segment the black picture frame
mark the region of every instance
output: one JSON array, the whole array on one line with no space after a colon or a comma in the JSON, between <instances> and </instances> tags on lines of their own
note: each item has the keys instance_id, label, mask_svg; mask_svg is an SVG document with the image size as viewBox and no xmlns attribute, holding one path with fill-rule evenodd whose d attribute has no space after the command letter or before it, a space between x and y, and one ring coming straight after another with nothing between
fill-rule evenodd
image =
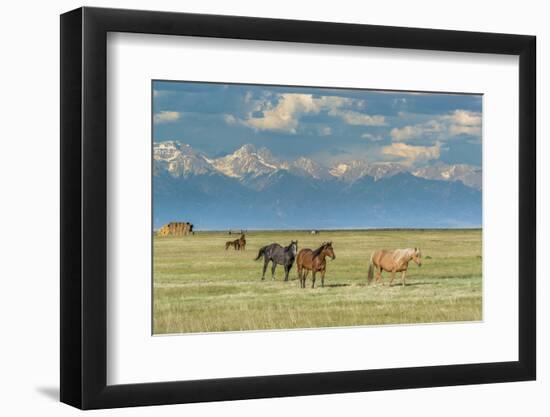
<instances>
[{"instance_id":1,"label":"black picture frame","mask_svg":"<svg viewBox=\"0 0 550 417\"><path fill-rule=\"evenodd\" d=\"M84 7L61 15L61 301L60 315L61 325L61 401L82 409L89 409L336 393L533 380L536 376L536 38L532 36L288 20L96 8ZM519 263L519 361L403 368L263 376L107 386L107 134L106 98L107 94L106 49L108 32L119 32L275 41L499 54L519 56Z\"/></svg>"}]
</instances>

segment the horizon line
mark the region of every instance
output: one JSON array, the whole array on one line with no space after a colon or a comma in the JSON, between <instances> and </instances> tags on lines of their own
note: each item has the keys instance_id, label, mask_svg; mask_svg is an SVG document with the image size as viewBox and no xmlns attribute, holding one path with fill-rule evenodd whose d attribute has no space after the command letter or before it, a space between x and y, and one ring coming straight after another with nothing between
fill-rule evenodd
<instances>
[{"instance_id":1,"label":"horizon line","mask_svg":"<svg viewBox=\"0 0 550 417\"><path fill-rule=\"evenodd\" d=\"M392 231L415 230L425 231L438 230L483 230L483 225L478 226L446 227L384 227L362 228L353 227L351 228L317 229L313 228L301 229L256 229L252 228L234 229L229 228L227 229L194 229L193 232L222 232L226 233L234 231L239 233L244 232L307 232L316 231L321 232L350 231ZM160 229L153 229L152 232L156 232Z\"/></svg>"}]
</instances>

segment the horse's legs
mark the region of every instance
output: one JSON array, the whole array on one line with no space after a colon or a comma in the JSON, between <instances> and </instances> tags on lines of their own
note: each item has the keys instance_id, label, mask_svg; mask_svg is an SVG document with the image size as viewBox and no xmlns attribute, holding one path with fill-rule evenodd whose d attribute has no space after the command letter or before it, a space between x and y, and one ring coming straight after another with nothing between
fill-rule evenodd
<instances>
[{"instance_id":1,"label":"horse's legs","mask_svg":"<svg viewBox=\"0 0 550 417\"><path fill-rule=\"evenodd\" d=\"M324 286L324 279L326 270L322 270L321 273L321 284L323 288Z\"/></svg>"},{"instance_id":2,"label":"horse's legs","mask_svg":"<svg viewBox=\"0 0 550 417\"><path fill-rule=\"evenodd\" d=\"M288 277L290 269L289 269L288 265L284 265L285 277L284 281L288 281Z\"/></svg>"},{"instance_id":3,"label":"horse's legs","mask_svg":"<svg viewBox=\"0 0 550 417\"><path fill-rule=\"evenodd\" d=\"M269 261L266 256L265 258L264 256L264 262L262 276L262 280L266 279L265 278L265 274Z\"/></svg>"},{"instance_id":4,"label":"horse's legs","mask_svg":"<svg viewBox=\"0 0 550 417\"><path fill-rule=\"evenodd\" d=\"M316 277L316 271L312 270L312 288L314 288Z\"/></svg>"},{"instance_id":5,"label":"horse's legs","mask_svg":"<svg viewBox=\"0 0 550 417\"><path fill-rule=\"evenodd\" d=\"M272 271L271 269L272 275L272 280L275 280L275 270L277 265L272 259Z\"/></svg>"},{"instance_id":6,"label":"horse's legs","mask_svg":"<svg viewBox=\"0 0 550 417\"><path fill-rule=\"evenodd\" d=\"M394 268L391 272L391 278L389 284L390 288L392 285L392 283L395 277L395 270Z\"/></svg>"},{"instance_id":7,"label":"horse's legs","mask_svg":"<svg viewBox=\"0 0 550 417\"><path fill-rule=\"evenodd\" d=\"M406 271L402 271L402 286L405 287L405 281Z\"/></svg>"},{"instance_id":8,"label":"horse's legs","mask_svg":"<svg viewBox=\"0 0 550 417\"><path fill-rule=\"evenodd\" d=\"M382 267L378 268L376 275L377 275L376 278L376 284L378 285L382 279L382 268L380 268Z\"/></svg>"}]
</instances>

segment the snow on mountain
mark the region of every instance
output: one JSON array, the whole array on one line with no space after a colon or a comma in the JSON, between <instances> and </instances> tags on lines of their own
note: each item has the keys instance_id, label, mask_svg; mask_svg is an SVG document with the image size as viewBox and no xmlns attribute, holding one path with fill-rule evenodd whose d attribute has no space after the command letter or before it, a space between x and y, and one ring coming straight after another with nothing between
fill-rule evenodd
<instances>
[{"instance_id":1,"label":"snow on mountain","mask_svg":"<svg viewBox=\"0 0 550 417\"><path fill-rule=\"evenodd\" d=\"M243 145L234 152L223 157L212 159L192 149L189 145L176 141L154 142L153 156L154 160L154 174L157 175L163 171L167 171L172 177L187 177L191 175L199 175L217 173L236 179L254 188L261 189L274 179L273 175L279 172L287 172L300 177L316 180L324 180L337 179L350 183L354 182L366 176L372 177L375 181L393 176L399 173L408 172L417 177L431 180L458 181L469 187L481 190L482 182L482 170L478 167L462 164L448 165L442 164L416 169L412 169L402 164L393 162L385 162L371 163L361 160L355 160L347 162L338 162L329 168L325 167L310 159L302 157L292 161L283 161L274 157L268 149L264 147L258 149L250 144Z\"/></svg>"},{"instance_id":2,"label":"snow on mountain","mask_svg":"<svg viewBox=\"0 0 550 417\"><path fill-rule=\"evenodd\" d=\"M291 172L297 175L305 177L311 177L318 180L326 180L331 178L331 175L327 169L319 164L310 159L304 157L300 157L291 163L287 165L287 169Z\"/></svg>"},{"instance_id":3,"label":"snow on mountain","mask_svg":"<svg viewBox=\"0 0 550 417\"><path fill-rule=\"evenodd\" d=\"M166 142L154 143L153 151L154 167L154 172L157 173L161 170L166 170L174 177L185 177L189 175L199 175L213 172L212 167L207 158L203 155L196 152L188 145L175 141L168 141Z\"/></svg>"},{"instance_id":4,"label":"snow on mountain","mask_svg":"<svg viewBox=\"0 0 550 417\"><path fill-rule=\"evenodd\" d=\"M215 159L211 161L212 166L220 172L227 176L241 178L245 176L256 176L270 173L280 169L275 159L267 148L262 148L258 150L251 144L246 144L233 153L220 158Z\"/></svg>"},{"instance_id":5,"label":"snow on mountain","mask_svg":"<svg viewBox=\"0 0 550 417\"><path fill-rule=\"evenodd\" d=\"M330 168L329 173L335 177L350 182L355 181L367 175L372 177L376 180L386 177L392 176L398 173L406 171L405 166L398 163L370 163L360 160L354 160L346 163L341 162L334 165Z\"/></svg>"},{"instance_id":6,"label":"snow on mountain","mask_svg":"<svg viewBox=\"0 0 550 417\"><path fill-rule=\"evenodd\" d=\"M450 165L442 164L421 168L413 171L412 174L418 177L435 180L454 181L460 181L465 185L481 191L482 185L482 172L481 168L464 164L460 164Z\"/></svg>"}]
</instances>

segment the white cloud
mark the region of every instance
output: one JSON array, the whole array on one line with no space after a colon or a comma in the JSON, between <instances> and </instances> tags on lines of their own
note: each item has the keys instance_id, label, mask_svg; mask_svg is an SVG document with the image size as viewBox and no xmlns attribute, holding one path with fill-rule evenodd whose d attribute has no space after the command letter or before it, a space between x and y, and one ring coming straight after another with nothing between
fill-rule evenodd
<instances>
[{"instance_id":1,"label":"white cloud","mask_svg":"<svg viewBox=\"0 0 550 417\"><path fill-rule=\"evenodd\" d=\"M302 94L286 93L280 95L277 104L273 105L271 101L260 101L257 105L253 112L250 113L248 118L242 121L244 125L248 126L257 130L276 130L291 133L296 133L299 119L303 114L317 114L323 110L328 110L337 108L351 102L351 99L334 96L327 96L315 97L310 94ZM262 112L262 117L256 117L252 115L257 112Z\"/></svg>"},{"instance_id":2,"label":"white cloud","mask_svg":"<svg viewBox=\"0 0 550 417\"><path fill-rule=\"evenodd\" d=\"M319 129L319 134L322 136L328 136L332 134L332 129L328 126L324 126Z\"/></svg>"},{"instance_id":3,"label":"white cloud","mask_svg":"<svg viewBox=\"0 0 550 417\"><path fill-rule=\"evenodd\" d=\"M384 116L376 115L370 115L349 110L340 110L336 109L329 112L329 115L339 116L348 124L353 125L376 126L382 126L386 125L385 118Z\"/></svg>"},{"instance_id":4,"label":"white cloud","mask_svg":"<svg viewBox=\"0 0 550 417\"><path fill-rule=\"evenodd\" d=\"M244 98L244 102L246 103L250 103L252 101L253 97L253 95L251 91L247 91Z\"/></svg>"},{"instance_id":5,"label":"white cloud","mask_svg":"<svg viewBox=\"0 0 550 417\"><path fill-rule=\"evenodd\" d=\"M366 101L336 96L315 96L311 94L285 93L277 96L277 100L275 103L272 96L265 96L258 100L254 101L250 94L245 95L245 103L253 103L254 105L246 118L238 121L244 125L257 130L268 130L279 131L293 134L297 132L300 118L306 114L314 115L324 111L330 116L339 117L347 123L353 125L381 126L385 124L384 116L370 115L347 109L345 107L364 108ZM226 122L233 124L234 120L226 118ZM327 134L325 129L321 134ZM260 118L256 114L261 114Z\"/></svg>"},{"instance_id":6,"label":"white cloud","mask_svg":"<svg viewBox=\"0 0 550 417\"><path fill-rule=\"evenodd\" d=\"M435 159L439 159L440 156L441 146L439 142L432 146L415 146L402 143L393 143L390 145L382 147L381 154L402 159L405 164L412 165L419 162L424 162Z\"/></svg>"},{"instance_id":7,"label":"white cloud","mask_svg":"<svg viewBox=\"0 0 550 417\"><path fill-rule=\"evenodd\" d=\"M392 104L393 107L397 107L397 108L401 107L405 107L407 104L407 99L405 98L395 98L397 99L393 99Z\"/></svg>"},{"instance_id":8,"label":"white cloud","mask_svg":"<svg viewBox=\"0 0 550 417\"><path fill-rule=\"evenodd\" d=\"M390 135L394 141L404 141L404 140L421 138L425 136L440 133L444 131L444 125L440 123L435 120L431 120L427 122L420 124L408 126L405 126L401 128L394 128L390 131Z\"/></svg>"},{"instance_id":9,"label":"white cloud","mask_svg":"<svg viewBox=\"0 0 550 417\"><path fill-rule=\"evenodd\" d=\"M163 90L153 89L153 97L156 98L165 97L171 95L172 92L167 90Z\"/></svg>"},{"instance_id":10,"label":"white cloud","mask_svg":"<svg viewBox=\"0 0 550 417\"><path fill-rule=\"evenodd\" d=\"M465 134L475 136L481 136L481 128L482 120L481 113L467 111L465 110L455 110L452 114L447 116L443 116L446 120L450 121L449 131L452 135L456 135Z\"/></svg>"},{"instance_id":11,"label":"white cloud","mask_svg":"<svg viewBox=\"0 0 550 417\"><path fill-rule=\"evenodd\" d=\"M238 119L234 116L230 114L224 114L223 116L226 123L230 125L234 125L238 123Z\"/></svg>"},{"instance_id":12,"label":"white cloud","mask_svg":"<svg viewBox=\"0 0 550 417\"><path fill-rule=\"evenodd\" d=\"M365 133L361 135L361 138L366 139L373 142L378 141L380 141L384 139L382 135L376 135L369 133Z\"/></svg>"},{"instance_id":13,"label":"white cloud","mask_svg":"<svg viewBox=\"0 0 550 417\"><path fill-rule=\"evenodd\" d=\"M480 136L481 134L481 126L467 126L455 125L451 125L449 128L449 132L454 136L461 135L459 134L464 134L474 136Z\"/></svg>"},{"instance_id":14,"label":"white cloud","mask_svg":"<svg viewBox=\"0 0 550 417\"><path fill-rule=\"evenodd\" d=\"M159 111L161 112L155 114L154 117L154 123L164 123L177 121L181 117L181 113L176 111Z\"/></svg>"},{"instance_id":15,"label":"white cloud","mask_svg":"<svg viewBox=\"0 0 550 417\"><path fill-rule=\"evenodd\" d=\"M481 126L482 120L481 113L458 109L449 114L439 116L426 122L414 125L410 125L399 128L392 129L390 133L392 140L399 142L418 139L427 139L446 140L462 134L481 137Z\"/></svg>"},{"instance_id":16,"label":"white cloud","mask_svg":"<svg viewBox=\"0 0 550 417\"><path fill-rule=\"evenodd\" d=\"M476 112L472 112L464 110L455 110L451 115L443 116L445 118L449 119L455 124L463 126L480 126L482 121L481 113Z\"/></svg>"}]
</instances>

